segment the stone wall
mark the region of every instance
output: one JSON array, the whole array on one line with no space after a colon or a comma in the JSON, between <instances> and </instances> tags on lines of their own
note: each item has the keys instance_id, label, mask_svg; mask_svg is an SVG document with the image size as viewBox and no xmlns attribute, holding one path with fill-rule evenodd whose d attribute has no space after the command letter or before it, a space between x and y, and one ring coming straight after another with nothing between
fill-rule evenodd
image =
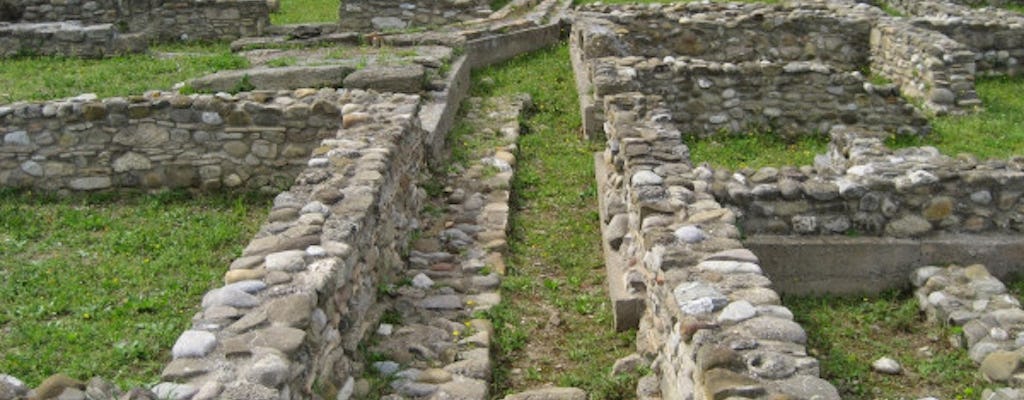
<instances>
[{"instance_id":1,"label":"stone wall","mask_svg":"<svg viewBox=\"0 0 1024 400\"><path fill-rule=\"evenodd\" d=\"M246 93L238 95L182 95L154 92L144 96L98 100L91 96L41 103L19 103L0 107L0 185L30 187L48 190L90 190L131 187L141 188L186 187L221 188L248 187L254 189L278 190L291 184L321 140L332 135L342 123L334 89L319 91L305 89L296 91Z\"/></svg>"},{"instance_id":2,"label":"stone wall","mask_svg":"<svg viewBox=\"0 0 1024 400\"><path fill-rule=\"evenodd\" d=\"M67 56L91 58L98 58L120 54L144 52L147 47L147 38L139 34L123 34L112 24L81 25L75 22L29 23L9 24L0 22L0 58L4 58L25 55Z\"/></svg>"},{"instance_id":3,"label":"stone wall","mask_svg":"<svg viewBox=\"0 0 1024 400\"><path fill-rule=\"evenodd\" d=\"M844 16L809 4L793 7L745 3L719 4L685 3L672 5L617 6L584 6L574 20L574 41L578 42L585 59L613 56L672 57L689 57L711 61L739 63L749 61L787 62L816 60L843 70L856 70L868 64L868 41L871 28L870 20L857 15Z\"/></svg>"},{"instance_id":4,"label":"stone wall","mask_svg":"<svg viewBox=\"0 0 1024 400\"><path fill-rule=\"evenodd\" d=\"M172 41L176 40L211 41L261 35L270 24L268 7L265 0L221 0L211 1L171 0L156 2L146 0L118 1L101 0L75 1L34 0L21 3L20 18L0 23L0 57L25 54L100 57L132 52L144 52L148 40Z\"/></svg>"},{"instance_id":5,"label":"stone wall","mask_svg":"<svg viewBox=\"0 0 1024 400\"><path fill-rule=\"evenodd\" d=\"M871 71L889 79L899 85L902 95L921 100L925 108L939 114L952 113L964 113L981 105L973 84L975 69L975 54L967 47L937 32L888 19L879 22L871 29Z\"/></svg>"},{"instance_id":6,"label":"stone wall","mask_svg":"<svg viewBox=\"0 0 1024 400\"><path fill-rule=\"evenodd\" d=\"M781 397L839 399L837 390L819 377L818 361L806 353L806 334L788 309L780 305L778 294L769 288L771 282L761 271L758 259L739 242L740 232L735 226L735 214L720 205L701 178L712 173L704 167L692 168L679 131L665 117L664 101L656 96L628 95L609 96L605 100L609 144L602 161L608 164L607 185L598 189L607 208L602 214L617 227L604 227L619 233L606 236L629 267L623 276L608 278L626 280L626 287L645 298L645 309L637 336L637 349L652 363L653 375L641 379L637 396L642 399L716 399L739 395L750 398Z\"/></svg>"},{"instance_id":7,"label":"stone wall","mask_svg":"<svg viewBox=\"0 0 1024 400\"><path fill-rule=\"evenodd\" d=\"M1024 192L1024 163L1019 159L980 162L970 157L951 158L930 147L891 150L882 145L885 135L850 129L837 129L833 131L830 155L819 157L817 168L803 167L765 168L737 173L718 171L708 180L717 198L739 212L742 229L748 234L795 234L804 235L833 234L882 235L890 237L921 237L944 233L997 233L1018 234L1024 230L1024 203L1020 200Z\"/></svg>"},{"instance_id":8,"label":"stone wall","mask_svg":"<svg viewBox=\"0 0 1024 400\"><path fill-rule=\"evenodd\" d=\"M416 226L415 215L425 194L414 185L424 161L424 136L417 119L419 96L338 90L333 103L340 106L344 127L322 142L292 187L276 197L269 219L224 276L226 286L208 292L190 330L181 335L172 349L173 361L162 371L164 390L187 394L193 399L315 398L348 399L354 388L354 377L363 371L357 345L374 328L379 315L374 316L377 292L385 277L394 276L401 269L410 231Z\"/></svg>"},{"instance_id":9,"label":"stone wall","mask_svg":"<svg viewBox=\"0 0 1024 400\"><path fill-rule=\"evenodd\" d=\"M399 30L422 27L434 27L486 17L492 13L488 0L405 0L401 1L389 0L346 0L341 3L339 10L339 23L344 29L363 32Z\"/></svg>"},{"instance_id":10,"label":"stone wall","mask_svg":"<svg viewBox=\"0 0 1024 400\"><path fill-rule=\"evenodd\" d=\"M876 86L866 83L860 72L839 72L824 64L809 62L771 63L767 62L721 63L690 59L650 59L626 57L594 59L589 65L595 94L598 98L616 93L635 92L660 95L667 103L668 115L681 131L702 136L708 136L725 132L771 132L790 137L812 134L825 134L836 125L851 125L904 134L917 134L927 131L927 121L913 106L906 103L891 85Z\"/></svg>"},{"instance_id":11,"label":"stone wall","mask_svg":"<svg viewBox=\"0 0 1024 400\"><path fill-rule=\"evenodd\" d=\"M907 0L889 0L886 4L911 17L909 22L915 25L942 33L952 39L963 44L975 52L975 59L978 74L989 75L1016 75L1022 72L1021 60L1024 59L1024 16L1012 11L995 8L985 8L977 9L942 0L921 1Z\"/></svg>"}]
</instances>

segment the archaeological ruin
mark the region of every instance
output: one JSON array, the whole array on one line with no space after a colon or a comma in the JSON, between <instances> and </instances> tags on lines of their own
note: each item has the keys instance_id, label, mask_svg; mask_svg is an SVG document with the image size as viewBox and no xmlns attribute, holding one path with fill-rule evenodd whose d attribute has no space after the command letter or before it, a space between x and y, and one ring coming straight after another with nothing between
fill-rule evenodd
<instances>
[{"instance_id":1,"label":"archaeological ruin","mask_svg":"<svg viewBox=\"0 0 1024 400\"><path fill-rule=\"evenodd\" d=\"M974 114L984 107L973 84L977 76L1017 76L1024 53L1024 15L995 7L944 0L867 2L828 0L573 5L570 0L514 0L496 11L480 0L407 1L342 0L336 23L273 26L265 0L143 2L0 0L0 57L56 55L95 58L145 51L153 42L233 40L231 49L250 58L252 68L216 73L132 96L99 98L94 95L0 105L0 186L62 193L142 189L250 190L276 194L268 218L237 259L224 267L224 285L207 292L155 385L122 393L98 384L30 389L14 377L0 374L0 398L355 399L367 397L362 377L372 372L391 376L384 399L489 399L492 394L495 326L480 313L500 304L506 261L521 118L531 106L530 96L468 97L471 71L564 41L569 45L585 139L602 143L594 163L607 284L616 331L636 330L636 355L646 372L635 389L637 399L839 399L840 391L821 376L820 361L807 351L808 336L779 295L863 294L911 287L930 322L962 327L962 345L985 377L1000 387L985 391L984 399L1024 399L1024 311L1002 282L1024 266L1024 159L987 160L942 154L933 147L889 148L888 138L928 135L931 116ZM795 139L810 134L829 140L828 151L809 164L732 171L692 162L687 140L744 132ZM446 225L423 226L431 170L448 154L446 138L458 117L492 136L442 192ZM585 399L579 388L543 388L506 399ZM298 58L296 65L271 65L268 54ZM387 359L364 360L366 347ZM386 317L398 311L401 324Z\"/></svg>"}]
</instances>

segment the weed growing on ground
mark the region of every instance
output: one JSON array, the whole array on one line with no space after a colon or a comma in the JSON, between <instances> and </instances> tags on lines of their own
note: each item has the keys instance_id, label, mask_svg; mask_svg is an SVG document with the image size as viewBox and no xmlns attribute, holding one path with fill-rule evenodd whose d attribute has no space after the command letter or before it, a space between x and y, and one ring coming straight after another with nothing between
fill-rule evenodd
<instances>
[{"instance_id":1,"label":"weed growing on ground","mask_svg":"<svg viewBox=\"0 0 1024 400\"><path fill-rule=\"evenodd\" d=\"M152 47L149 54L136 54L97 60L44 56L8 59L0 60L0 103L28 100L47 100L68 97L90 92L102 97L137 95L152 89L169 90L174 83L217 71L246 68L249 64L245 58L232 54L227 43L214 44L162 45Z\"/></svg>"},{"instance_id":2,"label":"weed growing on ground","mask_svg":"<svg viewBox=\"0 0 1024 400\"><path fill-rule=\"evenodd\" d=\"M822 377L835 384L843 399L885 399L933 397L947 399L976 398L987 384L977 375L977 368L967 356L966 350L952 347L948 339L951 329L926 322L919 313L916 301L907 294L891 292L874 297L823 297L805 298L787 297L784 302L793 312L797 321L807 330L809 353L821 362ZM901 375L887 375L871 371L871 363L881 357L889 357L898 361L905 369Z\"/></svg>"},{"instance_id":3,"label":"weed growing on ground","mask_svg":"<svg viewBox=\"0 0 1024 400\"><path fill-rule=\"evenodd\" d=\"M101 375L123 387L153 383L169 359L169 350L179 334L187 328L203 294L218 284L227 264L236 257L264 218L270 198L265 196L191 195L180 191L154 195L111 193L63 197L0 189L0 328L0 371L16 376L33 386L50 374L61 372L82 380Z\"/></svg>"}]
</instances>

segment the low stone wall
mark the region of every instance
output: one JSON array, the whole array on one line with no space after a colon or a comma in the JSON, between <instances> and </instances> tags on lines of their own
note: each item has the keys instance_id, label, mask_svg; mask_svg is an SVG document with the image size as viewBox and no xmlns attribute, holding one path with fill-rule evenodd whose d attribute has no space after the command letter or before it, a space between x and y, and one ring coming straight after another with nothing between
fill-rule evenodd
<instances>
[{"instance_id":1,"label":"low stone wall","mask_svg":"<svg viewBox=\"0 0 1024 400\"><path fill-rule=\"evenodd\" d=\"M718 171L708 180L716 197L742 213L741 224L745 233L816 235L835 234L882 235L892 237L922 237L941 233L1000 233L1017 234L1024 230L1024 174L1020 160L979 162L967 157L953 158L939 154L935 148L927 147L892 150L883 146L884 135L852 129L835 129L828 157L819 157L817 169L788 167L778 169L769 167L734 174L727 171Z\"/></svg>"},{"instance_id":2,"label":"low stone wall","mask_svg":"<svg viewBox=\"0 0 1024 400\"><path fill-rule=\"evenodd\" d=\"M341 123L337 92L333 89L243 93L239 95L183 95L155 92L145 96L98 100L87 96L61 101L41 103L18 103L0 108L0 185L46 189L91 190L130 187L153 189L167 187L233 188L238 187L276 191L291 184L321 140L332 136Z\"/></svg>"},{"instance_id":3,"label":"low stone wall","mask_svg":"<svg viewBox=\"0 0 1024 400\"><path fill-rule=\"evenodd\" d=\"M963 45L937 32L891 20L882 20L873 27L871 37L872 71L898 84L903 95L920 100L925 108L939 114L952 113L963 114L981 105L973 84L975 69L975 53Z\"/></svg>"},{"instance_id":4,"label":"low stone wall","mask_svg":"<svg viewBox=\"0 0 1024 400\"><path fill-rule=\"evenodd\" d=\"M81 2L75 2L48 0L17 0L17 6L20 12L20 20L26 22L46 22L79 21L85 24L91 24L114 23L124 14L123 10L128 10L143 5L148 7L149 0L134 0L122 3L114 0L89 0Z\"/></svg>"},{"instance_id":5,"label":"low stone wall","mask_svg":"<svg viewBox=\"0 0 1024 400\"><path fill-rule=\"evenodd\" d=\"M375 327L376 317L370 317L382 277L395 275L402 267L409 234L416 224L414 217L424 196L411 177L418 176L423 165L424 137L416 118L419 96L340 90L335 98L346 126L322 143L294 186L277 196L267 222L225 275L226 286L210 291L203 299L203 310L194 317L192 329L181 334L172 351L174 359L163 371L164 388L173 393L190 393L182 398L201 399L312 398L349 399L354 389L354 377L361 373L357 344Z\"/></svg>"},{"instance_id":6,"label":"low stone wall","mask_svg":"<svg viewBox=\"0 0 1024 400\"><path fill-rule=\"evenodd\" d=\"M0 22L0 58L4 58L25 55L68 56L90 58L97 58L122 54L144 52L147 47L147 38L139 34L123 34L112 24L84 25L72 22L38 23L23 23L9 24Z\"/></svg>"},{"instance_id":7,"label":"low stone wall","mask_svg":"<svg viewBox=\"0 0 1024 400\"><path fill-rule=\"evenodd\" d=\"M642 399L716 399L739 395L751 398L768 398L774 395L796 398L839 399L838 391L819 377L818 361L806 353L806 335L789 310L779 304L779 295L768 287L772 284L761 272L757 257L741 245L733 213L716 202L709 186L700 178L712 173L704 167L692 168L679 131L664 116L667 111L659 97L633 94L610 96L605 99L609 145L603 156L610 172L605 187L599 188L607 223L617 221L605 228L607 238L629 267L623 276L608 278L625 280L627 289L645 298L645 309L637 335L637 350L653 363L653 375L641 379L637 396Z\"/></svg>"},{"instance_id":8,"label":"low stone wall","mask_svg":"<svg viewBox=\"0 0 1024 400\"><path fill-rule=\"evenodd\" d=\"M268 7L265 0L220 0L212 1L170 0L157 3L135 0L126 2L102 0L90 0L83 3L45 0L34 0L23 3L20 18L5 22L0 21L0 57L28 54L41 55L62 55L86 57L98 57L144 51L149 40L172 41L214 41L261 35L270 24Z\"/></svg>"},{"instance_id":9,"label":"low stone wall","mask_svg":"<svg viewBox=\"0 0 1024 400\"><path fill-rule=\"evenodd\" d=\"M343 29L364 32L398 30L421 27L434 27L486 17L491 14L490 3L486 0L405 0L401 1L389 0L347 0L341 3L339 11L339 22Z\"/></svg>"},{"instance_id":10,"label":"low stone wall","mask_svg":"<svg viewBox=\"0 0 1024 400\"><path fill-rule=\"evenodd\" d=\"M1017 299L1008 292L1005 285L989 273L984 265L976 264L965 268L953 265L946 268L931 266L919 268L910 277L916 289L915 294L920 308L932 323L962 327L962 334L955 338L967 349L969 357L980 366L980 372L988 381L1001 385L1009 384L1011 388L986 389L980 398L987 399L1014 399L1024 397L1024 384L1021 380L1021 365L1024 360L1024 332L1020 332L1020 324L1024 317L1024 310Z\"/></svg>"},{"instance_id":11,"label":"low stone wall","mask_svg":"<svg viewBox=\"0 0 1024 400\"><path fill-rule=\"evenodd\" d=\"M574 21L574 41L581 47L584 58L591 59L611 56L674 57L689 57L720 62L779 62L815 60L841 69L856 70L868 63L870 20L858 15L838 15L830 10L805 3L795 7L758 4L683 3L685 4L649 5L582 6Z\"/></svg>"},{"instance_id":12,"label":"low stone wall","mask_svg":"<svg viewBox=\"0 0 1024 400\"><path fill-rule=\"evenodd\" d=\"M978 74L989 75L1016 75L1022 72L1021 62L1024 58L1024 16L1012 11L995 8L973 8L947 1L937 0L922 1L906 0L888 0L887 4L906 15L914 17L909 20L914 25L939 32L960 43L974 51Z\"/></svg>"},{"instance_id":13,"label":"low stone wall","mask_svg":"<svg viewBox=\"0 0 1024 400\"><path fill-rule=\"evenodd\" d=\"M681 131L702 136L709 136L725 132L770 132L789 137L797 137L809 134L825 134L836 125L850 125L903 134L919 134L927 131L927 122L917 109L905 102L894 87L869 85L858 72L839 72L821 63L807 62L773 63L720 63L689 59L647 59L634 57L618 58L593 59L589 69L594 89L594 96L598 98L617 93L636 92L660 95L668 105L668 115Z\"/></svg>"}]
</instances>

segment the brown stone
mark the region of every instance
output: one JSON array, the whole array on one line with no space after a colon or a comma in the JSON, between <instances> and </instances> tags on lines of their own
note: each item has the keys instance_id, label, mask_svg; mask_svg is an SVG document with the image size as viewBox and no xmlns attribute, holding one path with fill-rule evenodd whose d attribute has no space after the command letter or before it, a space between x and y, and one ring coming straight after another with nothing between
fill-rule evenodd
<instances>
[{"instance_id":1,"label":"brown stone","mask_svg":"<svg viewBox=\"0 0 1024 400\"><path fill-rule=\"evenodd\" d=\"M72 388L83 390L85 389L85 383L69 377L66 375L57 373L47 378L35 389L36 394L35 398L40 400L57 398L65 389Z\"/></svg>"},{"instance_id":2,"label":"brown stone","mask_svg":"<svg viewBox=\"0 0 1024 400\"><path fill-rule=\"evenodd\" d=\"M765 388L757 381L747 376L731 371L723 369L713 369L704 374L704 381L705 399L714 400L720 400L732 397L749 398L757 398L766 394Z\"/></svg>"},{"instance_id":3,"label":"brown stone","mask_svg":"<svg viewBox=\"0 0 1024 400\"><path fill-rule=\"evenodd\" d=\"M927 220L933 222L943 220L952 214L954 207L953 199L945 196L941 196L935 198L928 202L921 215Z\"/></svg>"},{"instance_id":4,"label":"brown stone","mask_svg":"<svg viewBox=\"0 0 1024 400\"><path fill-rule=\"evenodd\" d=\"M225 273L224 280L226 284L247 280L254 280L263 278L267 273L265 269L259 268L261 269L246 269L230 270Z\"/></svg>"}]
</instances>

